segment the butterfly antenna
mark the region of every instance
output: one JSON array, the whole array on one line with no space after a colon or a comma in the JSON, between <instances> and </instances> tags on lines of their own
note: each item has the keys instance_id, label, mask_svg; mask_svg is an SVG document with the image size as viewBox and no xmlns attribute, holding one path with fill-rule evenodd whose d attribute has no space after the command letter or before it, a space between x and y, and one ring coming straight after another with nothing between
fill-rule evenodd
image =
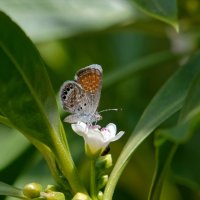
<instances>
[{"instance_id":1,"label":"butterfly antenna","mask_svg":"<svg viewBox=\"0 0 200 200\"><path fill-rule=\"evenodd\" d=\"M122 108L117 108L115 109L109 109L101 110L99 113L110 111L122 111Z\"/></svg>"}]
</instances>

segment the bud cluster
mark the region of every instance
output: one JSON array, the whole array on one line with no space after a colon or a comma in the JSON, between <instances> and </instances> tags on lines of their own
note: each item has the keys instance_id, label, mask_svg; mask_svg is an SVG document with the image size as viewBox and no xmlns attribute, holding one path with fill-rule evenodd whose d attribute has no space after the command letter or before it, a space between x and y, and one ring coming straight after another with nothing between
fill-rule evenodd
<instances>
[{"instance_id":1,"label":"bud cluster","mask_svg":"<svg viewBox=\"0 0 200 200\"><path fill-rule=\"evenodd\" d=\"M108 174L109 170L112 166L112 158L111 154L106 154L108 155L101 156L97 158L95 163L96 171L96 178L97 188L99 192L98 193L98 198L101 200L103 197L103 192L101 191L106 185L108 181L108 176L109 178Z\"/></svg>"},{"instance_id":2,"label":"bud cluster","mask_svg":"<svg viewBox=\"0 0 200 200\"><path fill-rule=\"evenodd\" d=\"M25 185L22 191L24 196L28 198L29 199L36 199L53 200L65 200L65 197L63 193L56 191L57 187L53 185L49 185L43 190L42 186L38 183L32 182L34 183L30 183L26 185Z\"/></svg>"}]
</instances>

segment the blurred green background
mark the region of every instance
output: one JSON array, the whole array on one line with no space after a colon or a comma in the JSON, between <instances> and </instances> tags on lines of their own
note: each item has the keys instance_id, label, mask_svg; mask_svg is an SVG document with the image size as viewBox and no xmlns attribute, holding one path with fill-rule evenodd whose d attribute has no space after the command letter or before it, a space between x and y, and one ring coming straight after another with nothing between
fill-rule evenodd
<instances>
[{"instance_id":1,"label":"blurred green background","mask_svg":"<svg viewBox=\"0 0 200 200\"><path fill-rule=\"evenodd\" d=\"M165 81L187 60L188 56L197 51L200 45L200 2L196 0L182 0L177 2L179 33L170 25L152 17L146 14L131 0L102 1L80 0L73 1L67 0L33 0L0 0L0 9L13 18L22 28L36 45L43 58L57 97L61 84L66 80L72 80L76 71L81 68L94 63L102 65L104 78L99 110L110 108L123 108L118 112L103 112L103 120L99 123L103 126L110 122L116 123L119 130L124 130L126 134L121 140L110 145L114 162L128 139L146 106ZM0 125L0 181L20 187L27 183L35 181L45 185L54 183L46 165L41 156L33 146L19 133L2 125ZM199 142L200 134L196 134L188 143L180 147L176 155L162 194L162 200L179 200L200 199L200 158L198 140ZM153 134L139 148L130 161L119 181L113 199L119 200L123 199L146 200L152 178L155 162L153 139ZM72 132L69 124L64 124L72 153L81 174L87 169L88 161L84 154L83 140ZM161 126L168 127L176 123L178 113L176 114ZM66 115L60 107L61 116L63 119ZM61 105L58 98L58 105Z\"/></svg>"}]
</instances>

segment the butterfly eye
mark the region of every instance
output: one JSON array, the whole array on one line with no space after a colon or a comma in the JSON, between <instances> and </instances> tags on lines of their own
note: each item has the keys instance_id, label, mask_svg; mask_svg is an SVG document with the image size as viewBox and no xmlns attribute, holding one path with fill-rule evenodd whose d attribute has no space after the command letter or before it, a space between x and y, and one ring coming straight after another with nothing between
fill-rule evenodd
<instances>
[{"instance_id":1,"label":"butterfly eye","mask_svg":"<svg viewBox=\"0 0 200 200\"><path fill-rule=\"evenodd\" d=\"M84 107L85 106L88 104L84 103Z\"/></svg>"}]
</instances>

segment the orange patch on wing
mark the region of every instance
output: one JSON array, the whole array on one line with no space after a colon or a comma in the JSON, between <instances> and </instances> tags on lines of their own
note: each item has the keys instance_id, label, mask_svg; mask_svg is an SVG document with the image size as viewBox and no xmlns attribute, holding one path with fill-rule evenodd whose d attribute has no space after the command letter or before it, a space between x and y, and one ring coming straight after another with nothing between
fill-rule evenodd
<instances>
[{"instance_id":1,"label":"orange patch on wing","mask_svg":"<svg viewBox=\"0 0 200 200\"><path fill-rule=\"evenodd\" d=\"M78 83L81 84L81 85L85 91L90 93L94 93L99 89L101 82L100 84L101 78L101 74L98 70L92 69L94 70L89 70L84 72L84 73L79 76Z\"/></svg>"}]
</instances>

